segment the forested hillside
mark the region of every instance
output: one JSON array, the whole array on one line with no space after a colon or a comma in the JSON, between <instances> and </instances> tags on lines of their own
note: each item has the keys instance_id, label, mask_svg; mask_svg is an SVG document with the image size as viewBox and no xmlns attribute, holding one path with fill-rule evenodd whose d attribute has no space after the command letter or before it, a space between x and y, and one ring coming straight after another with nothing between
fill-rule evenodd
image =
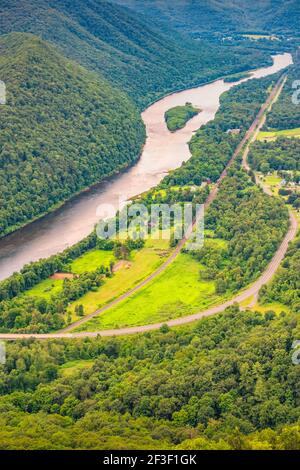
<instances>
[{"instance_id":1,"label":"forested hillside","mask_svg":"<svg viewBox=\"0 0 300 470\"><path fill-rule=\"evenodd\" d=\"M233 31L240 32L257 31L276 32L295 31L299 32L300 16L300 6L298 0L266 0L254 2L250 2L247 0L238 0L233 2L229 0L172 0L172 2L165 0L114 0L115 2L129 7L145 14L155 17L156 19L164 21L181 30L188 32L203 31Z\"/></svg>"},{"instance_id":2,"label":"forested hillside","mask_svg":"<svg viewBox=\"0 0 300 470\"><path fill-rule=\"evenodd\" d=\"M0 449L7 449L184 449L300 449L300 399L299 390L300 368L291 363L291 343L300 336L298 316L282 315L276 317L271 311L263 315L251 312L241 312L234 306L225 314L203 320L185 329L169 330L166 326L158 332L124 338L50 341L46 342L32 341L7 344L7 363L0 367Z\"/></svg>"},{"instance_id":3,"label":"forested hillside","mask_svg":"<svg viewBox=\"0 0 300 470\"><path fill-rule=\"evenodd\" d=\"M84 0L26 0L22 2L0 0L0 49L1 79L7 84L8 104L1 109L0 122L1 163L0 178L1 184L0 237L49 211L79 191L122 169L137 159L145 137L143 126L137 110L123 92L127 92L140 108L170 90L209 80L221 75L254 67L269 60L262 54L239 49L231 51L201 43L194 44L179 38L171 32L168 37L134 12L104 1ZM81 68L79 64L86 66L89 70Z\"/></svg>"},{"instance_id":4,"label":"forested hillside","mask_svg":"<svg viewBox=\"0 0 300 470\"><path fill-rule=\"evenodd\" d=\"M0 120L0 203L0 235L3 235L48 211L77 192L101 180L109 174L115 173L137 159L144 141L145 133L139 114L134 105L124 94L111 87L109 83L100 77L67 60L56 51L54 47L31 35L22 33L14 33L0 38L0 57L1 79L5 81L7 90L7 104L1 107Z\"/></svg>"},{"instance_id":5,"label":"forested hillside","mask_svg":"<svg viewBox=\"0 0 300 470\"><path fill-rule=\"evenodd\" d=\"M227 73L242 71L266 62L266 56L261 53L247 51L237 48L230 49L218 47L201 42L193 43L175 35L169 30L169 26L158 29L156 22L142 17L134 12L101 0L24 0L20 2L16 0L0 0L0 34L16 31L28 32L36 34L58 46L63 54L92 70L99 72L115 85L127 92L142 107L168 91L210 80Z\"/></svg>"}]
</instances>

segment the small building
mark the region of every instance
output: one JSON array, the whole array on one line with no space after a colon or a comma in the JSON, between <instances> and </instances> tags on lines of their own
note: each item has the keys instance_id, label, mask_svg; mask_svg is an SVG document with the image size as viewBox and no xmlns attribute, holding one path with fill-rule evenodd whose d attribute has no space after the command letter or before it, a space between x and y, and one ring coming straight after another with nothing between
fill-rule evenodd
<instances>
[{"instance_id":1,"label":"small building","mask_svg":"<svg viewBox=\"0 0 300 470\"><path fill-rule=\"evenodd\" d=\"M232 135L239 135L241 131L241 129L237 128L233 129L228 129L226 133Z\"/></svg>"}]
</instances>

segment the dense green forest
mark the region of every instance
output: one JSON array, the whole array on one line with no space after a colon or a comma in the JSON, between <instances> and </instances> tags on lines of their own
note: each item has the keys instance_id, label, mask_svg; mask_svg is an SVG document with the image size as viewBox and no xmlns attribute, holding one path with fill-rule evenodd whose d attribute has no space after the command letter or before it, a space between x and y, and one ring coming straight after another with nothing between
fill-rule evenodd
<instances>
[{"instance_id":1,"label":"dense green forest","mask_svg":"<svg viewBox=\"0 0 300 470\"><path fill-rule=\"evenodd\" d=\"M187 104L183 106L179 106L169 109L165 114L165 119L168 129L173 132L184 127L187 122L193 117L197 115L201 111L196 108L190 103L185 103Z\"/></svg>"},{"instance_id":2,"label":"dense green forest","mask_svg":"<svg viewBox=\"0 0 300 470\"><path fill-rule=\"evenodd\" d=\"M271 113L268 114L264 130L279 130L292 129L300 127L300 102L299 87L294 89L294 82L299 80L300 74L300 57L298 53L295 57L295 64L292 68L288 76L288 79L278 100L274 105Z\"/></svg>"},{"instance_id":3,"label":"dense green forest","mask_svg":"<svg viewBox=\"0 0 300 470\"><path fill-rule=\"evenodd\" d=\"M167 91L210 80L222 74L236 72L267 63L270 59L263 53L251 53L243 49L222 50L223 48L190 42L170 33L168 39L162 32L134 13L104 1L60 1L33 0L5 2L0 0L0 34L19 31L0 37L2 79L6 84L8 96L7 106L1 110L0 119L1 132L0 171L1 192L0 225L0 237L48 212L81 190L126 167L138 158L145 136L143 125L137 109L123 92L127 91L140 108ZM69 57L97 73L90 72L64 57ZM48 39L56 48L42 40Z\"/></svg>"},{"instance_id":4,"label":"dense green forest","mask_svg":"<svg viewBox=\"0 0 300 470\"><path fill-rule=\"evenodd\" d=\"M205 220L206 229L213 231L215 237L227 241L226 248L224 246L218 247L205 243L203 249L193 254L206 268L200 274L204 280L215 280L216 292L223 293L228 290L232 292L238 291L257 278L271 260L288 228L288 212L282 201L264 194L250 179L244 171L234 168L229 171L228 177L223 181L216 199L208 209Z\"/></svg>"},{"instance_id":5,"label":"dense green forest","mask_svg":"<svg viewBox=\"0 0 300 470\"><path fill-rule=\"evenodd\" d=\"M300 140L296 138L290 138L278 137L275 141L255 142L251 147L249 154L249 162L253 170L260 171L265 173L277 171L278 173L287 183L292 182L299 184L300 178ZM260 302L267 303L276 301L288 306L294 312L299 313L300 307L300 242L299 237L291 244L279 270L270 284L262 288L260 292ZM293 91L292 84L294 80L298 78L299 68L299 57L296 57L296 63L290 72L287 83L279 99L272 108L272 110L267 117L267 127L278 129L290 129L300 127L300 105L296 105L292 101L292 95ZM293 191L288 186L279 189L279 195L284 196L287 203L299 210L300 206L300 194Z\"/></svg>"},{"instance_id":6,"label":"dense green forest","mask_svg":"<svg viewBox=\"0 0 300 470\"><path fill-rule=\"evenodd\" d=\"M244 48L226 48L199 41L189 41L171 31L169 26L158 27L157 23L134 12L101 0L24 0L20 2L16 0L0 0L0 34L16 31L33 33L55 44L63 54L84 66L101 74L113 84L129 94L142 107L169 91L212 80L224 74L243 71L266 63L270 60L266 52L250 51Z\"/></svg>"},{"instance_id":7,"label":"dense green forest","mask_svg":"<svg viewBox=\"0 0 300 470\"><path fill-rule=\"evenodd\" d=\"M279 270L271 284L263 287L260 293L260 298L263 303L278 301L285 305L289 306L294 312L299 313L300 309L300 238L298 237L289 248L286 256Z\"/></svg>"},{"instance_id":8,"label":"dense green forest","mask_svg":"<svg viewBox=\"0 0 300 470\"><path fill-rule=\"evenodd\" d=\"M6 106L2 107L0 115L1 134L0 139L0 184L1 188L0 231L1 236L48 211L77 192L95 183L127 166L138 158L145 138L144 126L135 107L124 94L114 89L103 79L64 58L50 45L33 35L14 33L0 38L2 78L6 84L8 96Z\"/></svg>"},{"instance_id":9,"label":"dense green forest","mask_svg":"<svg viewBox=\"0 0 300 470\"><path fill-rule=\"evenodd\" d=\"M193 184L199 185L203 182L208 180L216 182L232 156L236 147L253 121L261 106L266 100L269 86L275 82L276 77L272 76L260 80L252 79L233 88L221 96L220 107L216 115L214 120L208 123L195 133L189 144L192 157L179 168L169 173L163 182L163 186L178 184L178 185ZM240 134L236 134L226 133L231 129L240 129Z\"/></svg>"},{"instance_id":10,"label":"dense green forest","mask_svg":"<svg viewBox=\"0 0 300 470\"><path fill-rule=\"evenodd\" d=\"M251 147L248 158L251 166L255 171L260 171L267 174L270 171L279 171L281 170L300 171L300 139L286 138L281 137L271 142L256 141Z\"/></svg>"},{"instance_id":11,"label":"dense green forest","mask_svg":"<svg viewBox=\"0 0 300 470\"><path fill-rule=\"evenodd\" d=\"M171 330L164 326L159 332L124 338L81 340L26 341L7 344L7 363L0 367L0 406L1 414L0 449L175 449L300 449L300 402L299 389L300 369L291 362L291 344L300 334L298 317L284 314L277 317L270 311L264 315L251 312L241 312L234 306L224 314L203 320L185 329Z\"/></svg>"},{"instance_id":12,"label":"dense green forest","mask_svg":"<svg viewBox=\"0 0 300 470\"><path fill-rule=\"evenodd\" d=\"M273 33L277 31L280 33L287 32L299 32L300 14L300 8L298 0L268 0L253 2L246 0L238 0L234 1L226 0L172 0L172 2L165 0L154 0L150 1L140 0L114 0L118 4L125 5L139 12L149 15L165 24L170 24L179 30L190 33L199 32L250 32L268 32Z\"/></svg>"}]
</instances>

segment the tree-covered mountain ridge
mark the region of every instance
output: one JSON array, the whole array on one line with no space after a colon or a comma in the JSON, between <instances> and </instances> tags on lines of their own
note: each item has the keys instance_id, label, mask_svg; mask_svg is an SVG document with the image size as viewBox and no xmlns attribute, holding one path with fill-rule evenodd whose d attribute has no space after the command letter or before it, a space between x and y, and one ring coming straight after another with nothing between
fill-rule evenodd
<instances>
[{"instance_id":1,"label":"tree-covered mountain ridge","mask_svg":"<svg viewBox=\"0 0 300 470\"><path fill-rule=\"evenodd\" d=\"M250 2L247 0L204 0L172 0L172 2L165 0L153 0L149 1L141 0L112 0L121 5L129 7L138 12L149 15L162 22L167 23L178 29L190 33L197 32L251 32L267 32L290 33L299 32L300 14L300 5L298 0L262 0L254 2Z\"/></svg>"},{"instance_id":2,"label":"tree-covered mountain ridge","mask_svg":"<svg viewBox=\"0 0 300 470\"><path fill-rule=\"evenodd\" d=\"M0 56L1 78L7 84L8 104L1 110L0 121L1 164L0 177L2 192L0 198L0 237L47 213L80 191L127 166L138 158L145 136L143 125L137 110L171 90L183 88L214 79L221 75L262 65L268 61L265 54L250 53L246 50L227 51L222 48L183 40L174 33L166 34L130 10L101 0L63 0L25 0L21 3L13 0L8 3L0 0Z\"/></svg>"},{"instance_id":3,"label":"tree-covered mountain ridge","mask_svg":"<svg viewBox=\"0 0 300 470\"><path fill-rule=\"evenodd\" d=\"M11 1L0 0L0 35L15 31L33 33L57 46L61 53L91 70L98 72L116 86L127 92L140 107L144 107L151 102L169 92L215 79L224 74L242 71L266 63L266 54L237 48L230 49L209 44L202 41L193 42L175 34L168 26L158 27L155 21L133 11L102 0L35 0Z\"/></svg>"},{"instance_id":4,"label":"tree-covered mountain ridge","mask_svg":"<svg viewBox=\"0 0 300 470\"><path fill-rule=\"evenodd\" d=\"M0 57L1 79L5 82L7 91L7 104L1 107L0 118L0 234L3 235L45 213L78 192L127 166L138 158L145 136L144 126L136 108L126 95L114 88L104 79L60 55L53 46L30 34L20 33L13 33L0 38Z\"/></svg>"}]
</instances>

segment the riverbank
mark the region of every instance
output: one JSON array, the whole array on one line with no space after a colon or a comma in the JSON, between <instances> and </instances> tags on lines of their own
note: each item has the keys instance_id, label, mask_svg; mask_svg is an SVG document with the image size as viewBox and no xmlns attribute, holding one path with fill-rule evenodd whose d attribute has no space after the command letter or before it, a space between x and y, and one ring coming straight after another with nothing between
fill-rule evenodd
<instances>
[{"instance_id":1,"label":"riverbank","mask_svg":"<svg viewBox=\"0 0 300 470\"><path fill-rule=\"evenodd\" d=\"M261 121L262 116L266 111L270 103L270 101L274 96L276 92L276 88L273 90L266 103L261 107L260 102L257 103L256 107L258 114L247 132L236 149L232 157L229 162L229 165L231 165L236 157L239 155L240 151L244 148L245 144L251 140L253 134L256 132L257 126ZM282 253L286 247L283 242L271 263L266 271L263 275L257 282L263 282L272 271L272 270L276 268L276 263L280 261L278 253ZM249 296L249 291L252 292L251 289L259 288L259 284L256 283L248 289L237 297L236 297L229 302L234 302L237 298L242 299L241 301L245 300L244 295ZM137 286L134 290L138 290L153 279L164 270L163 266L159 273L153 273L144 281L142 285ZM178 251L182 245L180 244L172 255L169 260L169 264L177 257ZM81 323L87 321L93 316L99 315L100 311L96 311L92 316L88 315L77 323ZM125 296L120 296L122 297L113 302L113 304L120 302L133 293L129 291ZM210 195L209 202L212 202L213 198L217 196L217 190ZM219 182L223 181L226 177L226 170L222 174ZM68 330L77 325L76 323L64 330L64 334ZM228 304L220 303L219 308L224 308ZM177 320L184 320L187 316L181 316L181 318L177 318ZM212 310L206 310L206 312L216 312L213 308ZM174 317L167 322L167 323L175 321ZM108 305L104 308L106 310L112 306ZM257 93L257 88L255 86L255 97ZM120 331L115 329L109 331ZM194 317L191 314L188 318ZM261 96L259 92L257 96ZM291 226L291 230L295 227ZM124 330L124 328L120 328L120 330ZM247 98L249 95L247 92ZM265 201L266 204L269 201ZM261 219L264 220L264 217ZM95 331L99 331L98 329Z\"/></svg>"},{"instance_id":2,"label":"riverbank","mask_svg":"<svg viewBox=\"0 0 300 470\"><path fill-rule=\"evenodd\" d=\"M111 216L127 200L157 185L169 171L179 167L182 163L190 158L190 153L188 144L194 132L204 124L213 119L220 105L220 96L238 83L226 84L220 79L210 84L170 95L150 106L142 115L146 126L147 138L141 157L131 168L94 188L83 193L78 197L68 202L54 213L50 214L17 232L6 237L0 241L0 279L4 279L14 272L18 271L27 263L51 256L74 244L89 234L101 216L101 206L109 204L111 208ZM164 118L165 111L173 106L185 104L191 102L204 111L189 121L184 129L172 134L166 129ZM251 74L254 79L277 72L292 63L292 58L290 54L283 54L275 57L273 66L259 69Z\"/></svg>"}]
</instances>

